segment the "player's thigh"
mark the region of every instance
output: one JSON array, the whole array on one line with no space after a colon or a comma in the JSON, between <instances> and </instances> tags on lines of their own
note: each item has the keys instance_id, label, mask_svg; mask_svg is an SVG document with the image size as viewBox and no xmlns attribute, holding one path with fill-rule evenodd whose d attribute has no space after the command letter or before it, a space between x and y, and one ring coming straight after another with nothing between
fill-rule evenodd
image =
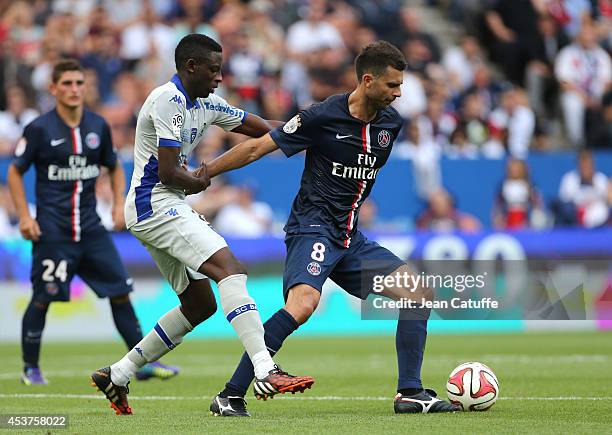
<instances>
[{"instance_id":1,"label":"player's thigh","mask_svg":"<svg viewBox=\"0 0 612 435\"><path fill-rule=\"evenodd\" d=\"M43 303L47 303L53 301L70 301L70 283L80 262L80 253L76 243L68 241L64 242L57 242L42 241L33 243L32 256L31 278L35 300Z\"/></svg>"},{"instance_id":2,"label":"player's thigh","mask_svg":"<svg viewBox=\"0 0 612 435\"><path fill-rule=\"evenodd\" d=\"M289 290L300 284L304 284L316 289L320 294L324 283L344 254L344 249L335 245L327 238L321 235L313 234L301 234L297 235L288 235L285 240L287 252L283 278L283 290L285 299L287 299Z\"/></svg>"},{"instance_id":3,"label":"player's thigh","mask_svg":"<svg viewBox=\"0 0 612 435\"><path fill-rule=\"evenodd\" d=\"M330 277L333 281L350 294L361 299L366 299L373 289L374 282L380 277L384 277L392 273L405 265L404 261L387 249L375 242L367 239L359 232L353 237L353 241L351 246L336 267Z\"/></svg>"},{"instance_id":4,"label":"player's thigh","mask_svg":"<svg viewBox=\"0 0 612 435\"><path fill-rule=\"evenodd\" d=\"M166 251L157 248L145 242L140 241L147 250L155 262L162 275L168 282L174 291L179 297L187 289L190 284L191 280L197 281L206 279L206 277L198 272L184 265L181 261L170 255Z\"/></svg>"},{"instance_id":5,"label":"player's thigh","mask_svg":"<svg viewBox=\"0 0 612 435\"><path fill-rule=\"evenodd\" d=\"M203 217L195 212L187 203L173 203L166 211L162 210L130 228L131 233L142 242L162 252L195 271L214 254L228 245L225 241L210 225Z\"/></svg>"},{"instance_id":6,"label":"player's thigh","mask_svg":"<svg viewBox=\"0 0 612 435\"><path fill-rule=\"evenodd\" d=\"M76 273L85 281L100 298L107 297L111 298L119 296L125 295L132 291L132 280L129 276L125 268L118 252L109 233L101 233L101 234L83 239L79 244L82 251L82 261Z\"/></svg>"}]
</instances>

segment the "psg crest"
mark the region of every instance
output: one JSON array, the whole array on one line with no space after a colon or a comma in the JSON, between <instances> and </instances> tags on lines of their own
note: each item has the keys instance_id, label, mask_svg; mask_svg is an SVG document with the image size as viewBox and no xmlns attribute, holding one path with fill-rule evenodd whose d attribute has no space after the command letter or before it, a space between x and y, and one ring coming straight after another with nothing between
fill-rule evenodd
<instances>
[{"instance_id":1,"label":"psg crest","mask_svg":"<svg viewBox=\"0 0 612 435\"><path fill-rule=\"evenodd\" d=\"M310 262L307 267L307 271L312 275L314 276L318 276L321 272L321 267L319 263L315 262Z\"/></svg>"},{"instance_id":2,"label":"psg crest","mask_svg":"<svg viewBox=\"0 0 612 435\"><path fill-rule=\"evenodd\" d=\"M378 137L378 143L381 147L385 148L389 145L391 141L391 137L390 133L386 130L383 130L379 132Z\"/></svg>"},{"instance_id":3,"label":"psg crest","mask_svg":"<svg viewBox=\"0 0 612 435\"><path fill-rule=\"evenodd\" d=\"M87 146L91 149L95 149L99 147L100 143L100 138L98 134L94 132L91 132L86 135L85 140Z\"/></svg>"}]
</instances>

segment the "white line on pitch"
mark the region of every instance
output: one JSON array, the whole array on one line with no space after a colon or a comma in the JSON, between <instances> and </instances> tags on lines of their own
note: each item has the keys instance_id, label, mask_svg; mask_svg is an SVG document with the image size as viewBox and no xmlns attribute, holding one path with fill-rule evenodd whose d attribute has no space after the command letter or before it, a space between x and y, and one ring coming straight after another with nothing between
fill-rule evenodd
<instances>
[{"instance_id":1,"label":"white line on pitch","mask_svg":"<svg viewBox=\"0 0 612 435\"><path fill-rule=\"evenodd\" d=\"M391 401L393 397L361 396L281 396L280 399L287 400L333 401ZM103 395L76 394L52 394L26 393L4 394L0 393L0 398L24 398L41 399L54 398L77 399L105 399ZM539 397L500 397L501 400L543 401L595 401L612 400L612 397L606 396L597 397L575 396ZM180 400L209 400L211 397L203 396L130 396L131 400L169 401Z\"/></svg>"}]
</instances>

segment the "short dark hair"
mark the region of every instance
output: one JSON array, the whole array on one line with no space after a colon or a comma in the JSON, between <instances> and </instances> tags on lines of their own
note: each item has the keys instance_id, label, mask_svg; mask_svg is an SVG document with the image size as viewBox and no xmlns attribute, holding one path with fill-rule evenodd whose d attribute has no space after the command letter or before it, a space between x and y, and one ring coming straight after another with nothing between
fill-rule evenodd
<instances>
[{"instance_id":1,"label":"short dark hair","mask_svg":"<svg viewBox=\"0 0 612 435\"><path fill-rule=\"evenodd\" d=\"M404 56L400 50L392 44L386 41L381 40L370 44L363 48L355 60L355 69L358 81L361 82L364 73L371 73L376 77L382 75L386 70L389 65L397 70L402 71L406 68L406 61Z\"/></svg>"},{"instance_id":2,"label":"short dark hair","mask_svg":"<svg viewBox=\"0 0 612 435\"><path fill-rule=\"evenodd\" d=\"M57 83L64 72L71 71L78 71L84 74L84 70L81 64L75 59L69 59L64 59L59 61L54 65L52 73L52 82Z\"/></svg>"},{"instance_id":3,"label":"short dark hair","mask_svg":"<svg viewBox=\"0 0 612 435\"><path fill-rule=\"evenodd\" d=\"M182 38L175 49L175 60L176 70L183 70L188 59L195 59L198 61L203 61L209 59L211 52L222 52L222 48L221 45L211 38L205 35L199 34L189 34Z\"/></svg>"}]
</instances>

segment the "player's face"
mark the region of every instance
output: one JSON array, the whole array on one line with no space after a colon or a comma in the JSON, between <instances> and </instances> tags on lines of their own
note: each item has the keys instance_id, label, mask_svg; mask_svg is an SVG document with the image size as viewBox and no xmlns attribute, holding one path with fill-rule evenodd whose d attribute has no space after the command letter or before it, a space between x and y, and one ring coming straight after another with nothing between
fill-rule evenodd
<instances>
[{"instance_id":1,"label":"player's face","mask_svg":"<svg viewBox=\"0 0 612 435\"><path fill-rule=\"evenodd\" d=\"M400 86L403 81L403 72L388 66L385 73L377 77L367 74L363 77L366 85L366 95L376 108L377 109L382 109L388 106L397 98L401 96Z\"/></svg>"},{"instance_id":2,"label":"player's face","mask_svg":"<svg viewBox=\"0 0 612 435\"><path fill-rule=\"evenodd\" d=\"M60 77L57 83L52 83L51 88L51 93L56 97L58 105L62 105L71 108L77 108L83 104L85 88L84 83L84 74L79 71L65 71Z\"/></svg>"},{"instance_id":3,"label":"player's face","mask_svg":"<svg viewBox=\"0 0 612 435\"><path fill-rule=\"evenodd\" d=\"M205 98L217 88L222 80L221 68L222 66L222 54L217 52L212 52L209 59L205 61L197 63L194 67L194 75L198 97Z\"/></svg>"}]
</instances>

